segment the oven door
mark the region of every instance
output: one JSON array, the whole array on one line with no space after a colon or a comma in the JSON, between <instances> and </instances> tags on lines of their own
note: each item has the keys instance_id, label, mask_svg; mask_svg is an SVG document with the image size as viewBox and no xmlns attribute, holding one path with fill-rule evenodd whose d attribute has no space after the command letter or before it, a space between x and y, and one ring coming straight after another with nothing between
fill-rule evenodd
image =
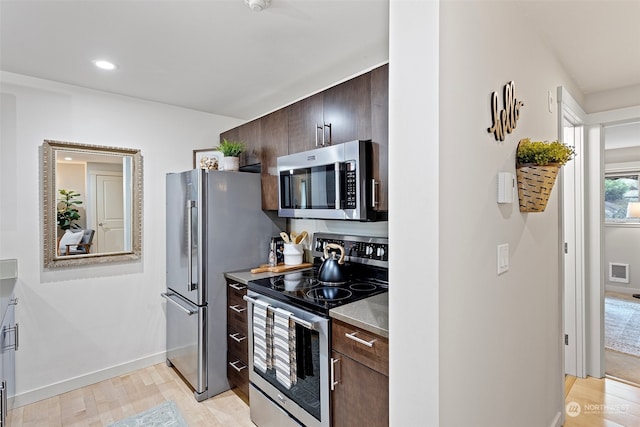
<instances>
[{"instance_id":1,"label":"oven door","mask_svg":"<svg viewBox=\"0 0 640 427\"><path fill-rule=\"evenodd\" d=\"M286 411L289 415L307 427L330 425L329 391L329 319L267 297L250 290L245 298L248 304L249 352L249 378L252 386L261 392L255 395L262 403L267 402ZM292 313L296 324L296 338L305 337L305 351L297 351L297 366L298 374L295 384L288 389L276 379L275 368L270 368L263 372L254 366L253 308L257 299L274 307L281 308ZM254 409L252 396L251 419L258 426L274 425L281 422L276 419L277 410L272 411L260 410ZM301 342L297 339L298 350Z\"/></svg>"}]
</instances>

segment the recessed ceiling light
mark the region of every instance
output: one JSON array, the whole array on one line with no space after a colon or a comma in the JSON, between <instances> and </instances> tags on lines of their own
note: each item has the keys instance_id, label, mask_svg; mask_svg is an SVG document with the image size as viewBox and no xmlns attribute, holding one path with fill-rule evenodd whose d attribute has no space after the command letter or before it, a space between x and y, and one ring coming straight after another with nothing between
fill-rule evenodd
<instances>
[{"instance_id":1,"label":"recessed ceiling light","mask_svg":"<svg viewBox=\"0 0 640 427\"><path fill-rule=\"evenodd\" d=\"M72 157L67 157L69 156L63 158L65 159L63 160L67 161L71 161L72 159Z\"/></svg>"},{"instance_id":2,"label":"recessed ceiling light","mask_svg":"<svg viewBox=\"0 0 640 427\"><path fill-rule=\"evenodd\" d=\"M117 68L118 67L114 64L108 61L104 60L94 60L93 62L96 67L106 70L113 70Z\"/></svg>"}]
</instances>

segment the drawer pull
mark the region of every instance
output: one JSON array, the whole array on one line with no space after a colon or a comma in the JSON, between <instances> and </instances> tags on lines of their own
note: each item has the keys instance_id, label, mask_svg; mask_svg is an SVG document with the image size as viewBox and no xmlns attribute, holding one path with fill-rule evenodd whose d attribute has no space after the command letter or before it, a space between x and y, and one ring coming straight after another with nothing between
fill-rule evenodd
<instances>
[{"instance_id":1,"label":"drawer pull","mask_svg":"<svg viewBox=\"0 0 640 427\"><path fill-rule=\"evenodd\" d=\"M242 307L239 305L232 305L234 306L229 306L230 309L238 313L242 313L242 312L246 311L246 307Z\"/></svg>"},{"instance_id":2,"label":"drawer pull","mask_svg":"<svg viewBox=\"0 0 640 427\"><path fill-rule=\"evenodd\" d=\"M248 367L242 363L242 362L238 360L234 362L231 362L228 364L238 372L240 372L244 369ZM235 365L239 363L243 365L240 367L238 367Z\"/></svg>"},{"instance_id":3,"label":"drawer pull","mask_svg":"<svg viewBox=\"0 0 640 427\"><path fill-rule=\"evenodd\" d=\"M339 383L339 381L334 377L336 377L335 372L335 365L340 362L340 359L337 359L331 358L330 373L330 388L332 391L336 389L335 388Z\"/></svg>"},{"instance_id":4,"label":"drawer pull","mask_svg":"<svg viewBox=\"0 0 640 427\"><path fill-rule=\"evenodd\" d=\"M246 339L248 337L244 336L240 336L242 335L239 333L235 333L233 334L229 334L229 337L233 339L234 340L239 343ZM238 337L239 336L241 337Z\"/></svg>"},{"instance_id":5,"label":"drawer pull","mask_svg":"<svg viewBox=\"0 0 640 427\"><path fill-rule=\"evenodd\" d=\"M368 341L364 340L355 336L358 332L357 330L356 332L350 333L345 333L346 337L366 346L372 348L374 344L377 339L372 339L374 340Z\"/></svg>"},{"instance_id":6,"label":"drawer pull","mask_svg":"<svg viewBox=\"0 0 640 427\"><path fill-rule=\"evenodd\" d=\"M244 286L238 283L229 283L228 286L236 290L241 291L247 288Z\"/></svg>"}]
</instances>

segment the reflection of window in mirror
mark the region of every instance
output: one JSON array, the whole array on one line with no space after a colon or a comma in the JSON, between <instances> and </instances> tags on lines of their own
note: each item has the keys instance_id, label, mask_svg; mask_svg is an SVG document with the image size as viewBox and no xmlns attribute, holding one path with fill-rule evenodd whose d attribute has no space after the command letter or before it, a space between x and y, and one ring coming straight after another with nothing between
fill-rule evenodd
<instances>
[{"instance_id":1,"label":"reflection of window in mirror","mask_svg":"<svg viewBox=\"0 0 640 427\"><path fill-rule=\"evenodd\" d=\"M633 171L617 172L609 172L605 174L605 210L605 222L608 224L640 224L640 219L630 207L635 207L635 204L640 201L639 195L640 171L634 170Z\"/></svg>"},{"instance_id":2,"label":"reflection of window in mirror","mask_svg":"<svg viewBox=\"0 0 640 427\"><path fill-rule=\"evenodd\" d=\"M131 156L56 151L56 197L61 200L60 189L81 194L75 199L82 203L76 206L80 217L73 224L72 229L95 230L88 249L92 254L131 251L131 240L132 160ZM65 232L59 225L57 231L58 241ZM78 253L70 251L71 255Z\"/></svg>"}]
</instances>

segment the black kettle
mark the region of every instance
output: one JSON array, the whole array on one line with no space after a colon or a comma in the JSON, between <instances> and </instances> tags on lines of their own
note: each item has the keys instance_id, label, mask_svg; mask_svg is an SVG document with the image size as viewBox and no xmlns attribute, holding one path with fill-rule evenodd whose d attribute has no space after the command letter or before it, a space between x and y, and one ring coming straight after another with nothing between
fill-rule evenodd
<instances>
[{"instance_id":1,"label":"black kettle","mask_svg":"<svg viewBox=\"0 0 640 427\"><path fill-rule=\"evenodd\" d=\"M348 280L346 268L344 263L345 251L343 246L333 243L328 243L324 249L324 260L319 269L318 276L318 281L330 284L345 284ZM340 250L340 255L339 259L335 258L338 257L334 251L329 255L328 250L331 248Z\"/></svg>"}]
</instances>

